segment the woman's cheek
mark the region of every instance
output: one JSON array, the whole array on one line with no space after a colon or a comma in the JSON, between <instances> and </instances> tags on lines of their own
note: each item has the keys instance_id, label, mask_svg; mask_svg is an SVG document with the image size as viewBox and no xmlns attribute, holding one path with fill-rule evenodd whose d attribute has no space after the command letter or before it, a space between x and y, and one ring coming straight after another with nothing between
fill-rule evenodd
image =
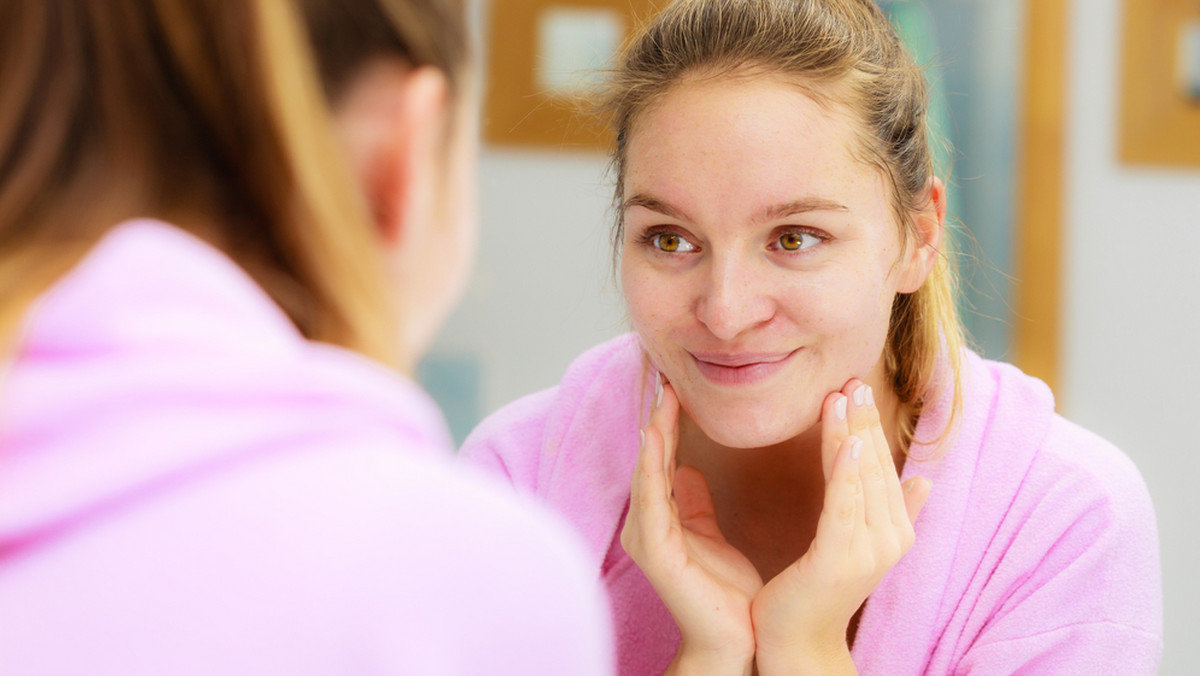
<instances>
[{"instance_id":1,"label":"woman's cheek","mask_svg":"<svg viewBox=\"0 0 1200 676\"><path fill-rule=\"evenodd\" d=\"M863 375L873 367L883 349L890 319L890 302L880 297L884 292L881 285L869 281L869 276L847 275L823 288L826 293L814 293L807 306L808 328L816 335L821 336L825 354L844 362L847 378L851 375Z\"/></svg>"},{"instance_id":2,"label":"woman's cheek","mask_svg":"<svg viewBox=\"0 0 1200 676\"><path fill-rule=\"evenodd\" d=\"M666 310L662 294L650 291L648 285L636 284L625 286L625 299L633 330L639 337L645 349L653 361L656 368L662 369L663 345L669 335L669 321L666 317Z\"/></svg>"}]
</instances>

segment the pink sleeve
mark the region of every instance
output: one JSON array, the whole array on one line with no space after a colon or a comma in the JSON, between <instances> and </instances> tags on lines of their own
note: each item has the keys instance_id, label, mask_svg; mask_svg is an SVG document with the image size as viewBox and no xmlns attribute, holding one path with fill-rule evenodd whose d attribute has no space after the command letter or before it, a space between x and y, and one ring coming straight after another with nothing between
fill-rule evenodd
<instances>
[{"instance_id":1,"label":"pink sleeve","mask_svg":"<svg viewBox=\"0 0 1200 676\"><path fill-rule=\"evenodd\" d=\"M545 440L546 427L560 388L554 387L522 398L504 407L484 420L465 440L459 453L459 461L502 479L522 492L533 494L537 492L541 455Z\"/></svg>"}]
</instances>

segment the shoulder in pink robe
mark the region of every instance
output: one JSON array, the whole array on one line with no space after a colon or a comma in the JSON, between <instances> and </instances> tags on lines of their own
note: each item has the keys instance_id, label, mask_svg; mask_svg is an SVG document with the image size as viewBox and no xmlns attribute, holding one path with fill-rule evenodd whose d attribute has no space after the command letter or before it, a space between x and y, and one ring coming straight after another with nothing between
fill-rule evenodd
<instances>
[{"instance_id":1,"label":"shoulder in pink robe","mask_svg":"<svg viewBox=\"0 0 1200 676\"><path fill-rule=\"evenodd\" d=\"M412 382L354 353L305 340L270 298L228 257L185 232L158 221L134 221L117 226L31 309L0 385L0 674L549 674L608 674L612 663L606 603L573 534L541 509L520 503L502 486L455 471L445 422L431 399Z\"/></svg>"}]
</instances>

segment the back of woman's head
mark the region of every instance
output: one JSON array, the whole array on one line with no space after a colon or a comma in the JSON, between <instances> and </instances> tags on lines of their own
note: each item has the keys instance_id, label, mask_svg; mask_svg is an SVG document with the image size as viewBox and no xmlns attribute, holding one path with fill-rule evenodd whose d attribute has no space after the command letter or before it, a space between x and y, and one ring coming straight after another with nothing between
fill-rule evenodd
<instances>
[{"instance_id":1,"label":"back of woman's head","mask_svg":"<svg viewBox=\"0 0 1200 676\"><path fill-rule=\"evenodd\" d=\"M895 218L909 247L919 243L913 214L927 208L932 165L925 115L927 98L923 75L900 42L885 15L872 0L676 0L648 24L627 47L612 78L605 102L618 135L613 160L617 181L617 204L621 203L626 167L626 150L642 114L675 86L691 79L783 75L820 103L842 107L856 126L857 144L849 150L860 160L878 168L887 179ZM936 361L946 352L957 375L962 330L954 301L955 278L945 251L920 290L896 297L885 352L889 374L902 401L911 412L917 412L936 387ZM614 245L622 239L622 224L618 219ZM957 403L960 386L956 375L954 386Z\"/></svg>"},{"instance_id":2,"label":"back of woman's head","mask_svg":"<svg viewBox=\"0 0 1200 676\"><path fill-rule=\"evenodd\" d=\"M275 299L307 337L346 346L389 361L396 347L370 217L341 155L302 18L293 3L276 0L15 0L0 7L0 174L0 336L9 337L28 302L66 270L113 225L129 217L161 217L212 241L233 256ZM376 31L421 35L432 26L402 23L434 20L414 7L439 4L434 0L396 0L394 12L379 10L375 0L347 0L344 11L372 7L392 21ZM349 77L359 61L345 59L326 80ZM461 20L445 12L443 32L461 35ZM452 76L462 59L447 57L434 63ZM421 53L390 49L380 53L407 59ZM341 45L354 39L338 35Z\"/></svg>"},{"instance_id":3,"label":"back of woman's head","mask_svg":"<svg viewBox=\"0 0 1200 676\"><path fill-rule=\"evenodd\" d=\"M297 0L311 38L323 84L329 100L335 104L363 66L377 58L398 58L415 67L431 66L446 74L452 94L461 92L469 58L462 0Z\"/></svg>"}]
</instances>

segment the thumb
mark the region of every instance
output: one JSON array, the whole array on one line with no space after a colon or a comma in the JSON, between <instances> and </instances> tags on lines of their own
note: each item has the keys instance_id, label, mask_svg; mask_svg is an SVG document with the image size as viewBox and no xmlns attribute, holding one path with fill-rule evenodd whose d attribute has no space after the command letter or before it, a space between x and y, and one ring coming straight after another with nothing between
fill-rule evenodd
<instances>
[{"instance_id":1,"label":"thumb","mask_svg":"<svg viewBox=\"0 0 1200 676\"><path fill-rule=\"evenodd\" d=\"M931 491L932 485L929 479L922 477L916 477L906 482L903 486L903 497L909 521L914 524Z\"/></svg>"}]
</instances>

